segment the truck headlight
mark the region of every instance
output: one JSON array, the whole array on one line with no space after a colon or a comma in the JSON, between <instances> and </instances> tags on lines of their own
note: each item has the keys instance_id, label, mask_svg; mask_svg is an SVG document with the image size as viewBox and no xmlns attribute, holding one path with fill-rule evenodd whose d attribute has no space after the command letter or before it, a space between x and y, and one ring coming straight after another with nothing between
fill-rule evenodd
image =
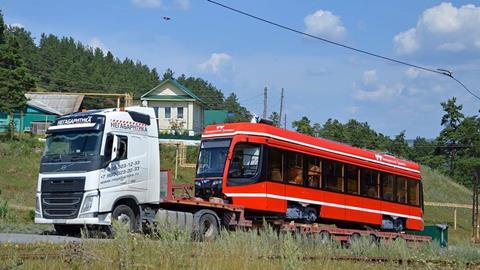
<instances>
[{"instance_id":1,"label":"truck headlight","mask_svg":"<svg viewBox=\"0 0 480 270\"><path fill-rule=\"evenodd\" d=\"M96 194L94 195L89 195L85 197L82 207L80 212L82 213L91 211L93 206L96 205L97 205L98 199L98 195Z\"/></svg>"},{"instance_id":2,"label":"truck headlight","mask_svg":"<svg viewBox=\"0 0 480 270\"><path fill-rule=\"evenodd\" d=\"M40 204L41 204L40 201L40 196L38 195L36 195L35 204L35 217L37 218L41 218L42 216Z\"/></svg>"}]
</instances>

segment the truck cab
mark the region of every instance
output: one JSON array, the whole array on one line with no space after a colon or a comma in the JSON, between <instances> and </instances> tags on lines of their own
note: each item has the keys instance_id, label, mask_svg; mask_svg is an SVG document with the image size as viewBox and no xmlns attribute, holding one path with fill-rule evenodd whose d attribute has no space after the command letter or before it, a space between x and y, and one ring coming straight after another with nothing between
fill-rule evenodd
<instances>
[{"instance_id":1,"label":"truck cab","mask_svg":"<svg viewBox=\"0 0 480 270\"><path fill-rule=\"evenodd\" d=\"M139 226L142 210L139 205L159 204L166 192L166 185L161 185L160 174L160 165L157 122L153 108L135 107L128 107L124 109L109 109L80 112L62 117L54 121L47 131L46 146L42 156L36 194L35 223L43 223L54 224L57 231L88 225L111 225L112 219L134 219L132 227Z\"/></svg>"}]
</instances>

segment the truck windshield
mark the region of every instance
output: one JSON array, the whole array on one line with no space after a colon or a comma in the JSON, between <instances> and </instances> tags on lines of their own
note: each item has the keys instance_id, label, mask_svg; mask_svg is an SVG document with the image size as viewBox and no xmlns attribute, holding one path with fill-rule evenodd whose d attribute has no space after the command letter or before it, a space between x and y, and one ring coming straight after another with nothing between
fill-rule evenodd
<instances>
[{"instance_id":1,"label":"truck windshield","mask_svg":"<svg viewBox=\"0 0 480 270\"><path fill-rule=\"evenodd\" d=\"M210 140L202 141L200 148L199 156L197 166L197 171L196 178L211 177L222 177L225 165L227 155L231 140L229 139L217 139L215 140Z\"/></svg>"},{"instance_id":2,"label":"truck windshield","mask_svg":"<svg viewBox=\"0 0 480 270\"><path fill-rule=\"evenodd\" d=\"M45 151L43 156L62 155L96 155L100 155L100 148L101 144L102 132L100 131L70 131L68 132L63 132L53 133L47 137Z\"/></svg>"}]
</instances>

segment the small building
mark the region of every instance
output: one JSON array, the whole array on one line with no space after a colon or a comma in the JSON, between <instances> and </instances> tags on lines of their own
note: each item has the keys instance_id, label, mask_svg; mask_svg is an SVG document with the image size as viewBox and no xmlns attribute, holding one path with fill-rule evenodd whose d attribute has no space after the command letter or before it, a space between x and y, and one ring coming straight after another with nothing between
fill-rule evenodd
<instances>
[{"instance_id":1,"label":"small building","mask_svg":"<svg viewBox=\"0 0 480 270\"><path fill-rule=\"evenodd\" d=\"M154 108L158 120L159 130L161 134L169 134L195 136L202 133L204 125L204 110L207 104L189 89L174 79L167 79L152 89L141 96L142 105Z\"/></svg>"},{"instance_id":2,"label":"small building","mask_svg":"<svg viewBox=\"0 0 480 270\"><path fill-rule=\"evenodd\" d=\"M27 99L27 104L24 110L13 113L13 119L16 131L17 132L31 132L35 134L44 134L50 123L58 117L78 111L83 99L84 95L73 95L57 93L37 93L28 93L25 95ZM8 131L12 115L0 112L0 133Z\"/></svg>"},{"instance_id":3,"label":"small building","mask_svg":"<svg viewBox=\"0 0 480 270\"><path fill-rule=\"evenodd\" d=\"M221 124L226 122L226 121L229 117L233 117L233 114L225 110L205 110L204 113L204 126L210 125L213 124Z\"/></svg>"}]
</instances>

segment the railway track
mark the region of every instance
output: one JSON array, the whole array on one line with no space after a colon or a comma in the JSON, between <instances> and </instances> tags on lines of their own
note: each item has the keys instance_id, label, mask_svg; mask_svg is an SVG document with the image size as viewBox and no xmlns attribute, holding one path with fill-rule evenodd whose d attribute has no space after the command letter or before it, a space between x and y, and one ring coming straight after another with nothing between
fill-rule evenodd
<instances>
[{"instance_id":1,"label":"railway track","mask_svg":"<svg viewBox=\"0 0 480 270\"><path fill-rule=\"evenodd\" d=\"M298 259L306 261L329 260L338 261L346 261L362 263L377 264L393 264L413 266L419 266L426 265L438 267L453 267L461 265L464 267L471 269L478 269L480 266L480 261L468 262L462 264L456 261L440 260L419 260L399 258L366 257L350 256L334 256L330 257L320 256L305 256ZM13 255L0 255L0 261L4 261L9 259L24 260L35 260L58 259L62 259L68 262L72 260L72 258L85 255L81 251L67 253L63 250L58 252L23 252ZM258 259L279 260L283 258L280 256L269 256L265 257L258 257ZM148 268L155 268L154 265L142 265ZM93 257L90 259L105 260L102 258L97 258ZM192 257L196 257L196 255L192 255Z\"/></svg>"}]
</instances>

